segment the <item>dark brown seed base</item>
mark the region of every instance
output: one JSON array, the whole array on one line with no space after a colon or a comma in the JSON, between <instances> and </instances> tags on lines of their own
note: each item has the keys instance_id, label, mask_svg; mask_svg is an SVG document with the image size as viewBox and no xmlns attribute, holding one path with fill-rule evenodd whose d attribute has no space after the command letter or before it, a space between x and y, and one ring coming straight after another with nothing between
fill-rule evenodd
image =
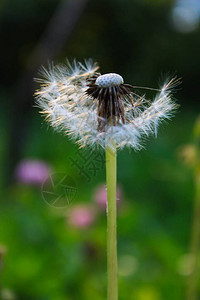
<instances>
[{"instance_id":1,"label":"dark brown seed base","mask_svg":"<svg viewBox=\"0 0 200 300\"><path fill-rule=\"evenodd\" d=\"M131 93L128 85L123 84L116 86L103 88L95 84L95 82L99 74L94 76L89 79L87 84L88 88L86 91L87 94L98 100L97 114L98 116L98 131L105 132L108 126L110 125L114 126L118 125L120 121L125 125L125 119L124 101L123 97Z\"/></svg>"}]
</instances>

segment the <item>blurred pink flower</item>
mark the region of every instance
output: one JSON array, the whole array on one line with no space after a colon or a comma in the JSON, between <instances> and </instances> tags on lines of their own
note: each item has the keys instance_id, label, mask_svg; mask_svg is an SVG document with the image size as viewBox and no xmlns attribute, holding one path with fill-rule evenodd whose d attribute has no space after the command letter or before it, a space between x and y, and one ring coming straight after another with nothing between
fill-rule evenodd
<instances>
[{"instance_id":1,"label":"blurred pink flower","mask_svg":"<svg viewBox=\"0 0 200 300\"><path fill-rule=\"evenodd\" d=\"M102 185L98 187L97 187L96 191L95 189L94 198L95 202L104 210L106 210L107 202L107 194L106 185ZM122 199L123 193L122 195L122 190L118 185L117 190L117 205L119 205Z\"/></svg>"},{"instance_id":2,"label":"blurred pink flower","mask_svg":"<svg viewBox=\"0 0 200 300\"><path fill-rule=\"evenodd\" d=\"M95 220L96 214L94 208L90 206L86 205L78 205L73 207L72 207L70 211L68 213L68 218L67 220L69 225L75 228L83 229L87 228L91 225L92 225Z\"/></svg>"},{"instance_id":3,"label":"blurred pink flower","mask_svg":"<svg viewBox=\"0 0 200 300\"><path fill-rule=\"evenodd\" d=\"M49 177L50 173L50 168L45 162L38 160L24 159L16 166L15 173L15 179L19 182L30 185L40 185Z\"/></svg>"}]
</instances>

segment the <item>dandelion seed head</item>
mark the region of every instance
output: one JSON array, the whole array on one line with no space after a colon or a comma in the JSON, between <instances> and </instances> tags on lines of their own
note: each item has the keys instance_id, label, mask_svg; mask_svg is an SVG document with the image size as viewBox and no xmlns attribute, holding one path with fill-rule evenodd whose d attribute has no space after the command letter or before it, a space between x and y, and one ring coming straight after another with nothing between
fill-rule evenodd
<instances>
[{"instance_id":1,"label":"dandelion seed head","mask_svg":"<svg viewBox=\"0 0 200 300\"><path fill-rule=\"evenodd\" d=\"M67 61L67 65L57 66L52 66L48 71L43 68L43 79L38 80L41 85L40 89L35 93L36 101L48 121L57 130L63 132L74 140L82 147L88 145L99 145L104 148L111 145L113 140L117 147L121 149L126 146L131 147L137 150L141 149L144 138L152 134L157 135L159 125L163 120L171 118L177 107L171 95L171 91L178 83L177 79L173 78L166 81L152 101L147 100L144 95L141 96L136 94L134 89L130 84L125 84L122 77L118 74L112 73L101 75L98 71L98 66L90 60L83 64L75 61L71 64Z\"/></svg>"},{"instance_id":2,"label":"dandelion seed head","mask_svg":"<svg viewBox=\"0 0 200 300\"><path fill-rule=\"evenodd\" d=\"M112 87L114 86L118 86L124 83L123 77L118 74L114 73L109 73L107 74L101 75L96 79L95 84L99 86L99 87L106 88Z\"/></svg>"}]
</instances>

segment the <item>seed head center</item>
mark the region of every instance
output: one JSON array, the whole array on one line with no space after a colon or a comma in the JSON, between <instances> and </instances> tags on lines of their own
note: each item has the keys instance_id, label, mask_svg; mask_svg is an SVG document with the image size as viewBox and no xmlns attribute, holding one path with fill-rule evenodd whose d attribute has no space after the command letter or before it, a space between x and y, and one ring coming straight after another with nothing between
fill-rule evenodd
<instances>
[{"instance_id":1,"label":"seed head center","mask_svg":"<svg viewBox=\"0 0 200 300\"><path fill-rule=\"evenodd\" d=\"M118 74L114 73L107 73L109 74L100 75L96 80L95 84L102 88L107 88L111 87L118 86L124 83L123 77Z\"/></svg>"}]
</instances>

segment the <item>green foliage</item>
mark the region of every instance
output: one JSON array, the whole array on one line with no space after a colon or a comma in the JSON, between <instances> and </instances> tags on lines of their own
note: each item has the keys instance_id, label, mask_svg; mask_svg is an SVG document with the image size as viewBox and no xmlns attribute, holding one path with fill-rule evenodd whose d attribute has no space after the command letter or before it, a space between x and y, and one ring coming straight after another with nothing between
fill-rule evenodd
<instances>
[{"instance_id":1,"label":"green foliage","mask_svg":"<svg viewBox=\"0 0 200 300\"><path fill-rule=\"evenodd\" d=\"M103 182L105 169L100 170L90 183L75 170L69 167L68 159L78 149L64 137L43 128L39 130L40 120L38 117L30 132L29 141L23 156L45 159L51 164L54 171L71 172L77 181L78 195L69 206L63 209L51 207L45 203L41 196L40 188L14 183L4 195L4 205L2 204L0 216L0 229L1 243L7 250L4 259L4 266L2 272L2 286L11 289L18 299L50 300L67 299L91 299L104 300L106 293L106 223L105 213L99 210L94 224L86 230L72 228L66 221L69 210L78 203L94 204L92 195L97 184ZM189 226L191 211L192 185L190 171L177 159L176 150L181 144L190 139L190 134L192 118L185 116L186 122L180 116L166 128L161 128L159 137L155 140L147 141L146 145L147 149L137 153L126 151L119 152L118 161L118 180L123 188L125 194L122 205L119 209L118 220L119 289L120 299L146 300L173 299L183 299L185 277L182 271L181 258L188 251L187 246L189 235Z\"/></svg>"}]
</instances>

